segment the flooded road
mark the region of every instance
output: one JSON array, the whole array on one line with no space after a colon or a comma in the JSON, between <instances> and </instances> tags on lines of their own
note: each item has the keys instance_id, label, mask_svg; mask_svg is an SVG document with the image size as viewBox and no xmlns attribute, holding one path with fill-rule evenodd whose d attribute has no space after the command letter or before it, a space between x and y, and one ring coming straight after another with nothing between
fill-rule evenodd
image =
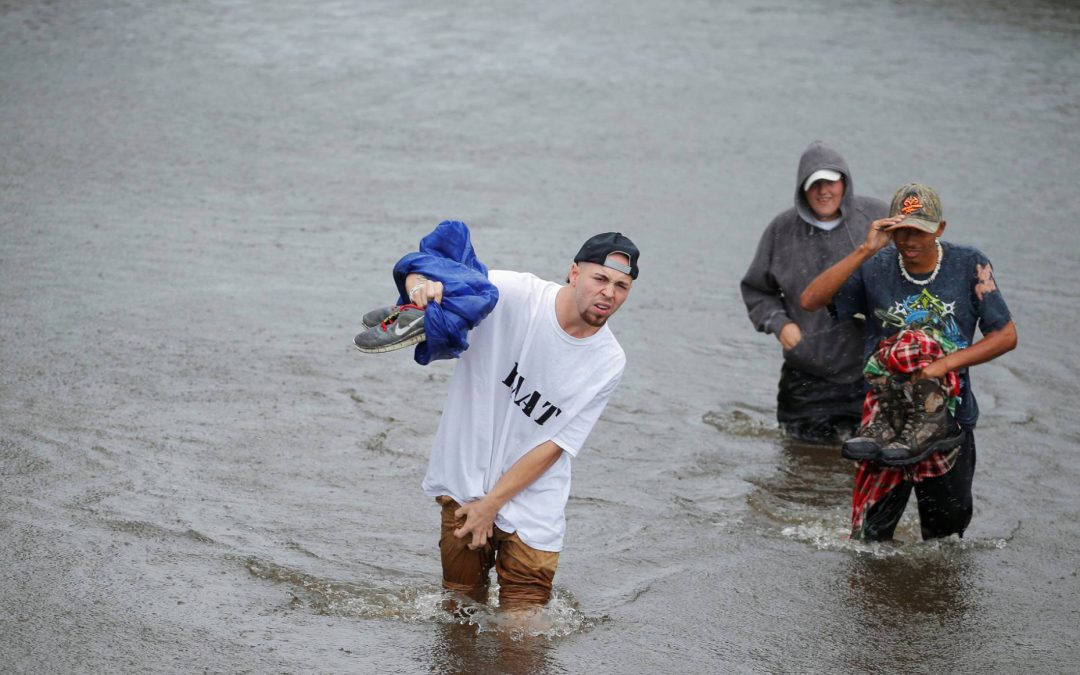
<instances>
[{"instance_id":1,"label":"flooded road","mask_svg":"<svg viewBox=\"0 0 1080 675\"><path fill-rule=\"evenodd\" d=\"M44 1L0 1L0 672L81 673L1074 672L1080 667L1080 512L1076 381L1080 255L1077 137L1080 115L1080 8L1074 2L748 2L529 3ZM898 185L918 179L941 192L950 239L987 252L1020 333L1020 349L972 371L980 403L974 519L963 541L921 542L913 503L892 545L847 542L852 466L835 449L789 445L776 434L773 411L781 355L775 339L753 332L737 288L765 224L790 202L798 154L815 138L829 139L849 160L858 192L887 200ZM361 356L350 346L363 312L393 299L390 266L441 220L465 220L483 262L559 280L588 234L618 228L641 247L641 277L612 325L629 357L624 381L575 465L567 537L551 606L526 635L485 610L460 624L439 609L438 508L418 489L453 364L415 365L407 352Z\"/></svg>"}]
</instances>

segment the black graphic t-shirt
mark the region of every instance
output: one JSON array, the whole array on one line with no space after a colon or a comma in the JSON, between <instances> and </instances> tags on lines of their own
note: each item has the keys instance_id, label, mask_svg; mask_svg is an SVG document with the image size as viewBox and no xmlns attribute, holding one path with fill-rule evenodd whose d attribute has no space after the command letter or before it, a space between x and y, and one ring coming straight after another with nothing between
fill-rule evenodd
<instances>
[{"instance_id":1,"label":"black graphic t-shirt","mask_svg":"<svg viewBox=\"0 0 1080 675\"><path fill-rule=\"evenodd\" d=\"M842 320L860 313L866 317L866 336L863 357L868 358L882 340L906 328L933 327L962 349L973 343L976 326L983 335L1003 328L1011 319L1010 312L996 283L990 261L976 248L942 242L943 252L941 268L934 280L923 287L905 280L900 270L897 250L891 244L865 263L846 281L834 298L837 317ZM961 399L956 411L956 419L964 428L974 428L978 417L978 407L966 368L961 371ZM911 274L915 280L926 280L931 274Z\"/></svg>"}]
</instances>

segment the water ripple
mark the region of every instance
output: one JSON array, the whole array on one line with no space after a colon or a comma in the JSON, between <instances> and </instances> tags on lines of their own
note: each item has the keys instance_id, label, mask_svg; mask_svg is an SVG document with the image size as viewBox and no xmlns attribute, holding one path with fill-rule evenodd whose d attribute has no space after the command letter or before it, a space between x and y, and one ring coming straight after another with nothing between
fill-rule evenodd
<instances>
[{"instance_id":1,"label":"water ripple","mask_svg":"<svg viewBox=\"0 0 1080 675\"><path fill-rule=\"evenodd\" d=\"M459 607L456 612L447 611L444 606L451 597L435 585L408 587L391 590L361 583L330 580L258 558L248 558L244 564L252 575L265 581L290 584L291 606L307 608L318 614L337 617L399 621L409 623L455 624L474 626L477 633L493 632L518 640L528 637L556 638L586 631L609 620L607 616L589 617L581 613L572 594L556 587L549 603L542 607L510 612L498 612L498 584L492 584L487 605L472 603Z\"/></svg>"}]
</instances>

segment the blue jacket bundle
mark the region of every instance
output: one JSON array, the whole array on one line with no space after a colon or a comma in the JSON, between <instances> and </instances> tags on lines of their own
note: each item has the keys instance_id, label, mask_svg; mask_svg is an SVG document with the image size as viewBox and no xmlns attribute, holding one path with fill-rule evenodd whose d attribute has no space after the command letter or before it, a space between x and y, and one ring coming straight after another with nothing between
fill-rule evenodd
<instances>
[{"instance_id":1,"label":"blue jacket bundle","mask_svg":"<svg viewBox=\"0 0 1080 675\"><path fill-rule=\"evenodd\" d=\"M422 366L434 360L455 358L468 348L467 333L487 316L498 302L498 290L487 278L488 268L477 259L467 225L459 221L443 221L429 234L421 240L418 252L410 253L401 258L394 267L393 276L400 295L398 304L410 303L405 286L406 277L412 273L419 273L426 277L443 283L444 291L441 303L429 302L425 309L425 340L417 345L414 352L414 360Z\"/></svg>"}]
</instances>

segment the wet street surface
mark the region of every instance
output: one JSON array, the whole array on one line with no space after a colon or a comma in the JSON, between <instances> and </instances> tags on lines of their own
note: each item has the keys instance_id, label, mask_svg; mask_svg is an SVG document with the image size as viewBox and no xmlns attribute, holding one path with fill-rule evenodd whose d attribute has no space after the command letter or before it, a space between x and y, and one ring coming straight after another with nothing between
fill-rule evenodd
<instances>
[{"instance_id":1,"label":"wet street surface","mask_svg":"<svg viewBox=\"0 0 1080 675\"><path fill-rule=\"evenodd\" d=\"M501 3L42 1L0 1L0 673L444 673L789 672L1062 673L1080 670L1080 495L1076 335L1080 333L1077 125L1080 120L1080 6L1072 2L776 2ZM913 502L892 543L867 545L847 540L853 467L833 448L789 444L774 429L780 346L749 323L737 287L766 223L789 205L798 154L820 137L847 156L858 193L884 198L912 179L939 189L951 240L986 252L1019 329L1019 349L972 371L980 406L974 518L965 538L922 543ZM567 536L550 605L524 630L488 608L460 620L441 610L437 507L419 489L453 364L415 365L409 351L365 356L350 346L364 312L395 299L390 266L444 218L468 222L481 261L561 281L580 242L597 231L622 230L641 247L641 275L612 325L629 358L622 384L575 464Z\"/></svg>"}]
</instances>

